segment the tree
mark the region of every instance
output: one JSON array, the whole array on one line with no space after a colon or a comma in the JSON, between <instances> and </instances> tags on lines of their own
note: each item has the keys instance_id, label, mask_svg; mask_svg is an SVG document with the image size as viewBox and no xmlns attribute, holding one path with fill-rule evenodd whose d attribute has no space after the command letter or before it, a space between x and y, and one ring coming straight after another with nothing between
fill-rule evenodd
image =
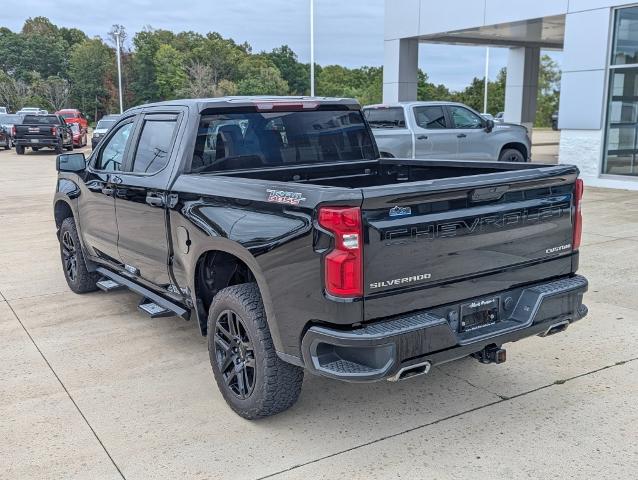
<instances>
[{"instance_id":1,"label":"tree","mask_svg":"<svg viewBox=\"0 0 638 480\"><path fill-rule=\"evenodd\" d=\"M289 88L287 83L282 77L278 69L270 62L263 57L255 56L250 56L245 59L240 68L240 75L241 79L237 84L238 95L284 95L288 94Z\"/></svg>"},{"instance_id":2,"label":"tree","mask_svg":"<svg viewBox=\"0 0 638 480\"><path fill-rule=\"evenodd\" d=\"M73 101L83 112L91 112L106 111L108 106L108 85L114 75L114 62L113 51L102 42L98 37L82 43L71 53L69 71Z\"/></svg>"},{"instance_id":3,"label":"tree","mask_svg":"<svg viewBox=\"0 0 638 480\"><path fill-rule=\"evenodd\" d=\"M40 96L46 101L53 111L56 111L66 107L70 98L70 85L68 80L56 76L52 76L45 80L41 80L35 85L35 89Z\"/></svg>"},{"instance_id":4,"label":"tree","mask_svg":"<svg viewBox=\"0 0 638 480\"><path fill-rule=\"evenodd\" d=\"M146 27L143 31L137 33L133 39L133 43L135 50L131 65L132 75L131 88L133 92L134 103L145 103L151 101L155 101L160 99L156 80L155 59L155 55L161 44L170 44L174 37L172 33L165 30L155 30L150 27Z\"/></svg>"},{"instance_id":5,"label":"tree","mask_svg":"<svg viewBox=\"0 0 638 480\"><path fill-rule=\"evenodd\" d=\"M88 40L88 36L80 30L76 28L72 28L60 27L59 32L61 36L68 46L69 49L73 49L77 45L87 40Z\"/></svg>"},{"instance_id":6,"label":"tree","mask_svg":"<svg viewBox=\"0 0 638 480\"><path fill-rule=\"evenodd\" d=\"M12 111L16 111L27 105L31 96L31 89L29 85L21 79L17 79L8 75L7 73L0 72L0 105L5 106Z\"/></svg>"},{"instance_id":7,"label":"tree","mask_svg":"<svg viewBox=\"0 0 638 480\"><path fill-rule=\"evenodd\" d=\"M166 44L162 44L156 52L154 59L154 65L156 73L156 78L157 90L160 98L165 99L175 98L177 92L183 88L187 78L184 67L184 59L182 54L175 48Z\"/></svg>"},{"instance_id":8,"label":"tree","mask_svg":"<svg viewBox=\"0 0 638 480\"><path fill-rule=\"evenodd\" d=\"M560 96L560 89L561 73L557 63L552 60L548 55L543 55L541 59L539 79L539 92L537 104L537 110L535 126L540 127L547 127L551 126L551 117L554 112L558 111Z\"/></svg>"},{"instance_id":9,"label":"tree","mask_svg":"<svg viewBox=\"0 0 638 480\"><path fill-rule=\"evenodd\" d=\"M213 67L196 62L186 67L186 71L188 78L184 86L178 93L179 96L190 98L199 98L216 97L228 95L235 95L237 92L237 86L233 82L224 79L215 84L215 77Z\"/></svg>"},{"instance_id":10,"label":"tree","mask_svg":"<svg viewBox=\"0 0 638 480\"><path fill-rule=\"evenodd\" d=\"M305 95L309 94L310 88L310 69L309 65L300 63L295 53L288 45L284 45L271 51L272 52L262 54L270 60L279 70L283 79L288 83L291 94L300 95Z\"/></svg>"}]
</instances>

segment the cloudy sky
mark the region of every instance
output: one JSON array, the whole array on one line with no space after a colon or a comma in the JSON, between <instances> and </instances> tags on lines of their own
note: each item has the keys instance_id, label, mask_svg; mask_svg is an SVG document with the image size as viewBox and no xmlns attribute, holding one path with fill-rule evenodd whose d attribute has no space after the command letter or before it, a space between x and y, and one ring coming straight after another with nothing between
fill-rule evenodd
<instances>
[{"instance_id":1,"label":"cloudy sky","mask_svg":"<svg viewBox=\"0 0 638 480\"><path fill-rule=\"evenodd\" d=\"M309 61L309 0L303 0L96 0L64 0L60 1L40 0L4 0L11 8L3 8L0 17L0 24L18 32L26 18L40 15L49 17L56 25L80 28L91 36L98 35L104 37L113 23L125 25L131 39L136 31L148 26L176 31L191 30L203 33L216 31L239 42L248 41L255 51L268 50L286 43L295 50L302 61ZM348 66L381 65L383 60L383 22L384 0L315 0L316 61L321 65L338 64ZM454 90L463 89L475 76L482 77L484 68L485 48L433 45L422 45L420 49L420 67L427 72L433 82L442 83ZM506 63L506 50L492 48L490 74L493 78ZM560 61L560 54L553 56Z\"/></svg>"}]
</instances>

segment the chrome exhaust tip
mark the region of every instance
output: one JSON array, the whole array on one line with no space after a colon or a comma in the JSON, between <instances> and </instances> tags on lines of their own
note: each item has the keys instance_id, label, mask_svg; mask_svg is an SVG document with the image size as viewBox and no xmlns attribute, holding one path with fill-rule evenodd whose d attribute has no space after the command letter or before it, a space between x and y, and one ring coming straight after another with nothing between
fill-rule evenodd
<instances>
[{"instance_id":1,"label":"chrome exhaust tip","mask_svg":"<svg viewBox=\"0 0 638 480\"><path fill-rule=\"evenodd\" d=\"M538 335L541 337L545 337L559 333L564 332L568 327L570 323L568 320L566 320L552 325L544 332Z\"/></svg>"},{"instance_id":2,"label":"chrome exhaust tip","mask_svg":"<svg viewBox=\"0 0 638 480\"><path fill-rule=\"evenodd\" d=\"M402 368L393 376L388 378L388 381L395 382L418 376L428 374L432 366L431 361L426 361L424 362L408 366Z\"/></svg>"}]
</instances>

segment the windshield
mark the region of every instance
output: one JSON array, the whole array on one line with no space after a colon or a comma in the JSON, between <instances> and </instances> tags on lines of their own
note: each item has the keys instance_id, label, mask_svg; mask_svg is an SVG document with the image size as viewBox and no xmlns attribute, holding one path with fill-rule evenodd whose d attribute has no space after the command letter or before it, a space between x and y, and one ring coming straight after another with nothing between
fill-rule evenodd
<instances>
[{"instance_id":1,"label":"windshield","mask_svg":"<svg viewBox=\"0 0 638 480\"><path fill-rule=\"evenodd\" d=\"M1 114L0 117L0 123L5 124L17 124L21 123L23 117L21 115L11 114Z\"/></svg>"},{"instance_id":2,"label":"windshield","mask_svg":"<svg viewBox=\"0 0 638 480\"><path fill-rule=\"evenodd\" d=\"M376 158L374 145L360 111L317 111L262 113L239 113L202 116L198 133L192 165L192 172L256 168L264 166L274 166L328 162L365 160Z\"/></svg>"},{"instance_id":3,"label":"windshield","mask_svg":"<svg viewBox=\"0 0 638 480\"><path fill-rule=\"evenodd\" d=\"M26 115L23 124L46 125L58 125L59 121L58 117L53 115L47 116L49 115Z\"/></svg>"},{"instance_id":4,"label":"windshield","mask_svg":"<svg viewBox=\"0 0 638 480\"><path fill-rule=\"evenodd\" d=\"M105 130L111 127L116 121L117 120L101 120L97 122L96 129L103 129Z\"/></svg>"},{"instance_id":5,"label":"windshield","mask_svg":"<svg viewBox=\"0 0 638 480\"><path fill-rule=\"evenodd\" d=\"M365 115L368 122L372 128L405 128L405 120L403 108L398 107L396 108L370 108L364 110Z\"/></svg>"}]
</instances>

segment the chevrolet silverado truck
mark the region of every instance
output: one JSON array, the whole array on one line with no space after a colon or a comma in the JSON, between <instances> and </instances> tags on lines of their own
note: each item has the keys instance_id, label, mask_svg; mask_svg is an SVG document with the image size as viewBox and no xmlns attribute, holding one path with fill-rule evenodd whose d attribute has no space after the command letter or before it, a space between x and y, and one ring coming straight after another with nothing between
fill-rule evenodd
<instances>
[{"instance_id":1,"label":"chevrolet silverado truck","mask_svg":"<svg viewBox=\"0 0 638 480\"><path fill-rule=\"evenodd\" d=\"M364 107L364 113L376 139L381 156L400 158L424 158L454 160L473 160L519 162L528 162L531 157L531 142L526 128L520 125L498 122L486 118L466 105L452 102L402 102L393 104L373 105Z\"/></svg>"},{"instance_id":2,"label":"chevrolet silverado truck","mask_svg":"<svg viewBox=\"0 0 638 480\"><path fill-rule=\"evenodd\" d=\"M139 310L152 317L177 316L193 320L206 337L213 375L225 400L236 413L249 419L273 415L290 407L299 397L304 371L348 382L397 381L428 373L432 367L471 355L484 364L506 361L505 344L535 335L558 334L588 313L581 300L588 284L577 272L582 223L580 203L584 187L575 166L520 163L381 158L368 123L355 100L299 97L230 97L212 99L166 101L127 110L86 160L83 153L61 154L57 160L58 178L53 210L64 273L70 289L76 293L127 288L140 295Z\"/></svg>"},{"instance_id":3,"label":"chevrolet silverado truck","mask_svg":"<svg viewBox=\"0 0 638 480\"><path fill-rule=\"evenodd\" d=\"M24 116L22 123L14 125L15 134L13 139L17 154L21 155L25 153L25 149L29 147L34 151L47 147L54 149L56 153L61 153L65 150L73 150L73 134L71 129L62 116L46 114L29 114Z\"/></svg>"}]
</instances>

